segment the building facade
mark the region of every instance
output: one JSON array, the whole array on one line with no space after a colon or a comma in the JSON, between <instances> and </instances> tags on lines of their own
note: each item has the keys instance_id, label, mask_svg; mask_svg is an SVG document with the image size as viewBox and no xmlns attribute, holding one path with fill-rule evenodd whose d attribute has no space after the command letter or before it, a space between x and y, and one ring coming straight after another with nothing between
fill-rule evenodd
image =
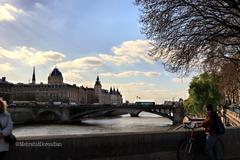
<instances>
[{"instance_id":1,"label":"building facade","mask_svg":"<svg viewBox=\"0 0 240 160\"><path fill-rule=\"evenodd\" d=\"M48 84L40 83L36 83L35 68L33 68L32 82L28 84L20 83L14 84L7 82L3 82L6 79L4 77L0 82L0 94L6 94L11 97L12 101L32 101L52 103L55 102L67 103L82 104L108 104L121 105L123 101L122 102L122 97L121 93L117 91L113 92L111 87L110 91L103 89L98 75L95 83L94 88L83 87L83 86L72 85L64 83L62 73L55 67L48 77Z\"/></svg>"},{"instance_id":2,"label":"building facade","mask_svg":"<svg viewBox=\"0 0 240 160\"><path fill-rule=\"evenodd\" d=\"M122 97L121 93L120 93L117 88L116 92L114 87L114 89L112 89L112 86L109 91L105 89L102 89L102 87L101 83L99 79L99 77L98 75L94 86L95 94L96 98L97 96L97 100L99 104L113 104L118 105L123 103Z\"/></svg>"}]
</instances>

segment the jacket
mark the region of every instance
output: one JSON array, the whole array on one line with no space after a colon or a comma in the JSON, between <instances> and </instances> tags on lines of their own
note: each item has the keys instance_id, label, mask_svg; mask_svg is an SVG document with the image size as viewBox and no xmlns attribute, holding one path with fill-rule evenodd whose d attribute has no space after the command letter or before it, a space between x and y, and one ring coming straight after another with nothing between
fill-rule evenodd
<instances>
[{"instance_id":1,"label":"jacket","mask_svg":"<svg viewBox=\"0 0 240 160\"><path fill-rule=\"evenodd\" d=\"M5 136L10 135L12 131L13 127L13 124L10 113L6 112L5 112L1 114L0 115L0 121L2 128L0 128L0 133L4 134L2 135ZM5 151L9 151L9 143L5 142L3 137L2 139L1 137L0 142L0 152Z\"/></svg>"},{"instance_id":2,"label":"jacket","mask_svg":"<svg viewBox=\"0 0 240 160\"><path fill-rule=\"evenodd\" d=\"M203 127L205 128L205 133L207 134L214 135L216 134L215 127L215 122L216 124L214 116L214 112L210 111L208 111L208 114L206 118L203 123Z\"/></svg>"}]
</instances>

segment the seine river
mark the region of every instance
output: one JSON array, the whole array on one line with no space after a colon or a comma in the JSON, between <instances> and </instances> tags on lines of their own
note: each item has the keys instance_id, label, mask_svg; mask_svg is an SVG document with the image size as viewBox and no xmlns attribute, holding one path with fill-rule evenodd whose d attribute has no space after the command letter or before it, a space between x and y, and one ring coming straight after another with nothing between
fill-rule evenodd
<instances>
[{"instance_id":1,"label":"seine river","mask_svg":"<svg viewBox=\"0 0 240 160\"><path fill-rule=\"evenodd\" d=\"M61 135L90 134L114 133L127 132L134 132L153 131L166 130L173 124L169 119L152 114L143 112L137 117L130 117L129 115L125 115L118 117L87 119L83 119L81 124L76 124L72 125L66 124L46 124L38 125L40 124L32 125L34 124L28 125L14 126L13 132L17 137L28 136L36 136L57 135Z\"/></svg>"}]
</instances>

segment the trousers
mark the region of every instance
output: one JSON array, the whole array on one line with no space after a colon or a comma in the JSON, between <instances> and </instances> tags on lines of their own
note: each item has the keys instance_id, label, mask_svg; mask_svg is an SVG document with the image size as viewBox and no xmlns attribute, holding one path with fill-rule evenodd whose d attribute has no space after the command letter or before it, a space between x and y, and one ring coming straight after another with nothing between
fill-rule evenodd
<instances>
[{"instance_id":1,"label":"trousers","mask_svg":"<svg viewBox=\"0 0 240 160\"><path fill-rule=\"evenodd\" d=\"M217 160L216 152L215 151L214 147L216 143L217 139L217 136L216 135L212 135L208 134L207 136L206 134L206 144L208 156L208 160Z\"/></svg>"}]
</instances>

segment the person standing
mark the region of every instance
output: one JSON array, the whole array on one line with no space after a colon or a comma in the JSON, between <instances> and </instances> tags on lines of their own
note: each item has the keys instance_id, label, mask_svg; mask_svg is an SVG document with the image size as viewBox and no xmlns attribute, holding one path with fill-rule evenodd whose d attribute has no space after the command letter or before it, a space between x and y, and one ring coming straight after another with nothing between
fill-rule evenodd
<instances>
[{"instance_id":1,"label":"person standing","mask_svg":"<svg viewBox=\"0 0 240 160\"><path fill-rule=\"evenodd\" d=\"M198 126L200 127L204 127L205 128L206 140L206 144L208 155L208 160L217 160L216 153L214 150L214 145L215 145L217 140L216 127L216 119L215 117L217 113L214 110L214 108L212 104L208 104L205 106L207 110L207 116L205 120L204 120L202 125Z\"/></svg>"},{"instance_id":2,"label":"person standing","mask_svg":"<svg viewBox=\"0 0 240 160\"><path fill-rule=\"evenodd\" d=\"M13 125L13 124L10 113L7 112L7 104L4 100L0 99L0 160L4 160L5 157L6 159L6 155L9 150L9 143L4 140L4 137L10 135L12 133Z\"/></svg>"}]
</instances>

